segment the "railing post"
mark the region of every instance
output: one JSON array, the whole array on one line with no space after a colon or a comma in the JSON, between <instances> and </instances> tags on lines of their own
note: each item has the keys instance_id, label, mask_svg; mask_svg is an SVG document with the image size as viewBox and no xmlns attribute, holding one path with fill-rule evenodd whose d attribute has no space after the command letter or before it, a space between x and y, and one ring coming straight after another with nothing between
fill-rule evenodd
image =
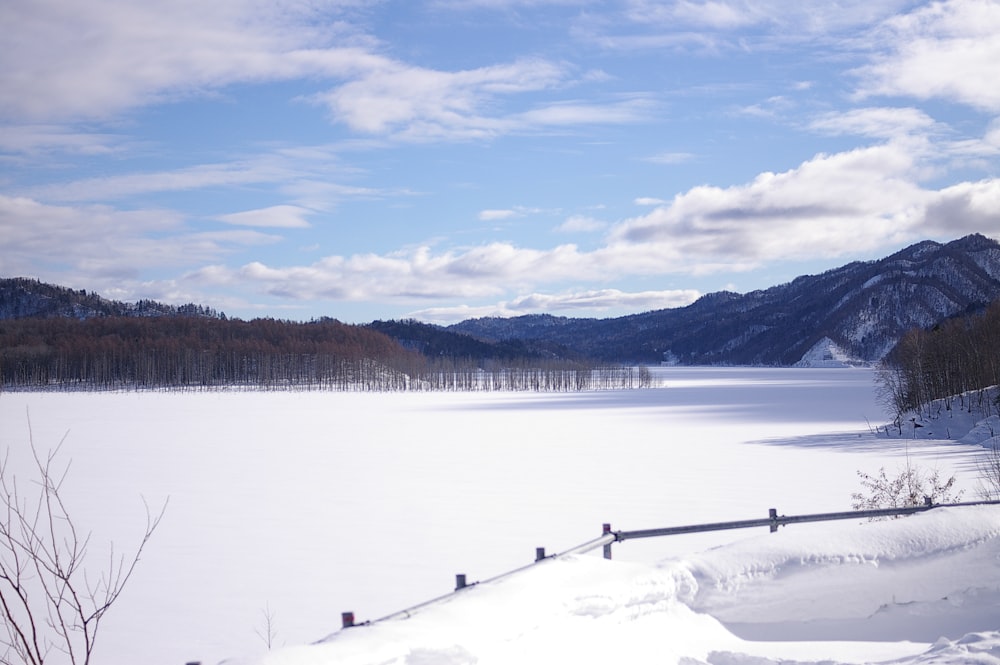
<instances>
[{"instance_id":1,"label":"railing post","mask_svg":"<svg viewBox=\"0 0 1000 665\"><path fill-rule=\"evenodd\" d=\"M611 543L606 543L603 548L603 558L608 560L612 559L611 547ZM606 535L611 533L611 527L610 523L604 523L602 527L602 534Z\"/></svg>"}]
</instances>

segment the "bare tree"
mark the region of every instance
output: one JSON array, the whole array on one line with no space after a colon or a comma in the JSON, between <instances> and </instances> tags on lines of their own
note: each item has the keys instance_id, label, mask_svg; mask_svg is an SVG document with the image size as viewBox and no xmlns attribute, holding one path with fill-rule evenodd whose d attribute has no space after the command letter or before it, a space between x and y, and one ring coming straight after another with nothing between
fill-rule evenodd
<instances>
[{"instance_id":1,"label":"bare tree","mask_svg":"<svg viewBox=\"0 0 1000 665\"><path fill-rule=\"evenodd\" d=\"M262 625L254 630L257 635L264 643L268 651L272 649L278 635L275 620L275 614L267 603L265 607L262 611Z\"/></svg>"},{"instance_id":2,"label":"bare tree","mask_svg":"<svg viewBox=\"0 0 1000 665\"><path fill-rule=\"evenodd\" d=\"M934 504L959 502L965 491L954 491L956 479L955 475L943 480L938 470L926 471L918 465L911 464L908 457L905 465L894 478L889 476L883 466L876 475L857 471L863 491L852 493L852 509L864 510L914 507L922 505L928 500ZM874 521L883 518L870 518Z\"/></svg>"},{"instance_id":3,"label":"bare tree","mask_svg":"<svg viewBox=\"0 0 1000 665\"><path fill-rule=\"evenodd\" d=\"M990 447L977 462L979 474L979 494L982 499L989 501L1000 500L1000 445L994 439Z\"/></svg>"},{"instance_id":4,"label":"bare tree","mask_svg":"<svg viewBox=\"0 0 1000 665\"><path fill-rule=\"evenodd\" d=\"M39 665L53 661L82 665L90 663L102 619L119 597L137 565L141 554L163 516L167 504L155 515L146 507L146 527L133 555L117 554L111 542L108 562L96 570L87 567L90 535L79 530L64 502L60 491L70 466L57 464L56 459L65 439L54 449L43 455L35 446L29 422L29 439L32 461L29 480L18 479L10 459L10 449L6 450L0 463L0 607L5 628L0 633L0 662L4 665Z\"/></svg>"}]
</instances>

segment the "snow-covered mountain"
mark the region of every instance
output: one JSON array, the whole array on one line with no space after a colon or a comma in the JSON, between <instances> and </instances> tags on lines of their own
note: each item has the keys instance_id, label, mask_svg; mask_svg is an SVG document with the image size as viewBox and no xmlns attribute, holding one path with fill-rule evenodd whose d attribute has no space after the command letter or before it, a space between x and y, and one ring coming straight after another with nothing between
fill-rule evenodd
<instances>
[{"instance_id":1,"label":"snow-covered mountain","mask_svg":"<svg viewBox=\"0 0 1000 665\"><path fill-rule=\"evenodd\" d=\"M927 328L947 318L976 311L1000 297L1000 243L976 233L946 244L924 241L881 260L851 263L818 275L806 275L779 286L743 294L720 292L706 295L689 306L611 319L570 319L541 315L502 319L474 319L449 327L453 330L489 340L508 339L541 340L566 347L584 355L612 361L658 362L666 355L680 364L794 365L804 358L826 338L848 358L872 362L883 357L906 331L915 327Z\"/></svg>"},{"instance_id":2,"label":"snow-covered mountain","mask_svg":"<svg viewBox=\"0 0 1000 665\"><path fill-rule=\"evenodd\" d=\"M801 276L788 283L744 294L725 292L708 294L686 307L606 319L588 319L533 315L511 318L472 319L444 328L411 321L370 323L406 346L439 356L508 358L512 357L590 359L617 363L630 362L700 365L713 364L789 366L820 361L827 355L852 363L878 360L891 350L905 332L915 327L928 328L947 318L978 311L1000 297L1000 243L976 233L946 244L924 241L881 260L851 263L818 275ZM89 293L17 278L0 280L0 319L30 317L156 316L192 315L216 318L224 315L194 304L177 307L149 301L122 304Z\"/></svg>"}]
</instances>

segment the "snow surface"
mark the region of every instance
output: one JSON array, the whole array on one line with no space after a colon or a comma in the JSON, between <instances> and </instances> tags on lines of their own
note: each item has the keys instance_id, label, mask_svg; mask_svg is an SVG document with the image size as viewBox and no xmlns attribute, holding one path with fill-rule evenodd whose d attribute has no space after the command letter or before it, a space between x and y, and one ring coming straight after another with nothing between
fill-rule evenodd
<instances>
[{"instance_id":1,"label":"snow surface","mask_svg":"<svg viewBox=\"0 0 1000 665\"><path fill-rule=\"evenodd\" d=\"M459 572L473 582L530 564L539 545L558 553L599 535L602 521L624 530L765 517L770 506L787 515L848 509L859 471L899 467L905 457L957 476L972 493L980 443L886 438L869 370L661 368L659 389L568 394L486 393L260 393L0 394L0 441L15 461L25 451L29 416L35 441L44 448L66 437L63 452L73 463L65 488L74 516L93 529L93 544L113 539L119 551L127 548L143 525L142 495L155 507L169 496L167 515L117 606L106 617L95 656L101 664L266 663L390 663L409 664L601 662L757 665L782 662L1000 662L996 508L941 509L895 522L793 525L776 533L736 531L617 543L610 563L593 554L548 559L514 575L474 586L403 618L339 631L341 611L353 611L362 623L449 593ZM260 634L265 607L273 614L277 648L267 654Z\"/></svg>"},{"instance_id":2,"label":"snow surface","mask_svg":"<svg viewBox=\"0 0 1000 665\"><path fill-rule=\"evenodd\" d=\"M834 342L828 337L824 337L811 347L794 366L804 368L841 368L864 365L864 362L851 357L848 352Z\"/></svg>"},{"instance_id":3,"label":"snow surface","mask_svg":"<svg viewBox=\"0 0 1000 665\"><path fill-rule=\"evenodd\" d=\"M342 630L314 645L282 649L254 662L262 665L397 664L606 663L750 664L799 662L1000 663L1000 506L944 509L894 522L861 525L840 523L810 532L790 530L747 540L652 566L575 556L547 560L510 577L460 591L436 604L397 618ZM726 628L732 621L741 626L766 626L776 641L748 641ZM825 633L804 642L804 633ZM957 629L960 640L946 637Z\"/></svg>"}]
</instances>

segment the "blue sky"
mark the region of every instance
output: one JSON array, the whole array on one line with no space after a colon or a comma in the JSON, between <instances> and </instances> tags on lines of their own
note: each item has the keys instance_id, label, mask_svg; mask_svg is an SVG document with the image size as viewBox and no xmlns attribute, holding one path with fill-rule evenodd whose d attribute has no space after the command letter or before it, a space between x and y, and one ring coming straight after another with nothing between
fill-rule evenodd
<instances>
[{"instance_id":1,"label":"blue sky","mask_svg":"<svg viewBox=\"0 0 1000 665\"><path fill-rule=\"evenodd\" d=\"M764 288L856 260L879 258L921 239L947 241L976 231L1000 239L1000 1L810 0L455 0L399 1L313 0L5 0L0 13L0 276L29 276L127 301L143 298L210 305L233 316L304 320L329 315L351 323L408 316L441 324L478 316L537 313L605 317L687 304L706 292Z\"/></svg>"}]
</instances>

